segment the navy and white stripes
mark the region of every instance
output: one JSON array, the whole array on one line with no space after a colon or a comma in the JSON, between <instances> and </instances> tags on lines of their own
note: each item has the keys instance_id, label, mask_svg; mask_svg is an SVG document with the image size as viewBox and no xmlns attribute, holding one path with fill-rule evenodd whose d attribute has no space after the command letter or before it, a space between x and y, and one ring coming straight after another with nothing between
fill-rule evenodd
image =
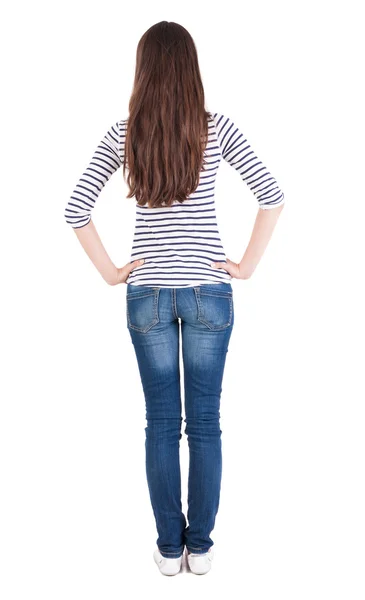
<instances>
[{"instance_id":1,"label":"navy and white stripes","mask_svg":"<svg viewBox=\"0 0 365 600\"><path fill-rule=\"evenodd\" d=\"M91 218L91 213L97 199L102 189L113 173L121 166L124 159L124 147L126 120L123 120L112 125L108 130L106 134L97 147L85 171L79 180L69 200L65 210L65 214L66 222L77 228L87 225Z\"/></svg>"},{"instance_id":2,"label":"navy and white stripes","mask_svg":"<svg viewBox=\"0 0 365 600\"><path fill-rule=\"evenodd\" d=\"M216 120L218 136L220 143L223 158L240 173L241 178L243 179L255 196L258 202L260 208L265 209L272 208L284 203L284 195L274 178L267 169L257 157L247 140L232 121L231 119L222 115L217 115Z\"/></svg>"},{"instance_id":3,"label":"navy and white stripes","mask_svg":"<svg viewBox=\"0 0 365 600\"><path fill-rule=\"evenodd\" d=\"M226 262L226 257L220 237L215 209L214 188L221 157L237 170L256 198L259 207L263 209L273 208L284 203L284 195L275 179L258 158L243 134L230 118L219 113L212 113L213 118L209 120L208 143L205 151L206 159L206 170L201 172L198 189L181 204L176 201L169 207L150 208L136 204L136 216L134 237L129 261L145 258L145 262L130 273L127 282L136 285L171 287L188 287L205 283L216 283L229 281L233 278L224 270L210 267L212 261ZM90 221L92 209L102 189L113 173L124 163L124 145L127 123L126 119L112 125L99 144L88 166L78 182L65 209L65 221L75 228L83 227Z\"/></svg>"}]
</instances>

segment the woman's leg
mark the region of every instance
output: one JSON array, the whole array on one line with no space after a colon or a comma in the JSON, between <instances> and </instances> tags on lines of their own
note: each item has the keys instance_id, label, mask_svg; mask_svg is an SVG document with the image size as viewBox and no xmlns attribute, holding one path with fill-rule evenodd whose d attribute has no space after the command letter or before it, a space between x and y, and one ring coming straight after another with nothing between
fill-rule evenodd
<instances>
[{"instance_id":1,"label":"woman's leg","mask_svg":"<svg viewBox=\"0 0 365 600\"><path fill-rule=\"evenodd\" d=\"M234 319L232 286L229 282L222 284L204 284L195 288L178 290L177 300L178 312L181 317L184 376L186 425L185 432L188 436L189 454L188 507L187 519L189 524L184 533L185 544L189 552L206 553L213 544L210 534L214 527L219 504L222 469L222 453L220 419L220 403L223 376L229 341L232 331Z\"/></svg>"},{"instance_id":2,"label":"woman's leg","mask_svg":"<svg viewBox=\"0 0 365 600\"><path fill-rule=\"evenodd\" d=\"M127 323L136 355L145 398L147 423L145 444L146 454L146 472L150 498L158 532L157 545L162 555L167 558L176 558L182 554L184 547L183 533L186 525L185 517L182 512L181 495L181 482L179 452L182 420L181 407L179 360L179 323L172 310L172 295L170 289L144 286L129 286L127 290Z\"/></svg>"}]
</instances>

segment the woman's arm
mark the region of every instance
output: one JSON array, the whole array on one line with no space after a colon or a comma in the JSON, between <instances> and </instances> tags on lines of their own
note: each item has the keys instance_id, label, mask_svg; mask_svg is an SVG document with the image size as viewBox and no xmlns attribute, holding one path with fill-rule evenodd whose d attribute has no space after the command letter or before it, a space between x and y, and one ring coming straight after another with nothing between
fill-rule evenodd
<instances>
[{"instance_id":1,"label":"woman's arm","mask_svg":"<svg viewBox=\"0 0 365 600\"><path fill-rule=\"evenodd\" d=\"M268 244L277 221L285 202L284 194L275 178L261 161L244 135L230 117L217 113L215 118L218 139L223 159L238 172L242 180L246 183L258 202L259 208L249 243L242 259L238 265L227 258L227 262L214 262L210 266L225 269L233 278L246 279L251 276L259 262Z\"/></svg>"},{"instance_id":2,"label":"woman's arm","mask_svg":"<svg viewBox=\"0 0 365 600\"><path fill-rule=\"evenodd\" d=\"M144 262L138 261L129 262L123 268L117 268L112 262L103 245L91 218L93 208L102 190L111 177L121 166L124 160L124 146L126 119L112 125L99 143L85 171L81 176L66 206L65 215L66 222L72 226L83 248L105 281L111 285L125 282L132 270Z\"/></svg>"},{"instance_id":3,"label":"woman's arm","mask_svg":"<svg viewBox=\"0 0 365 600\"><path fill-rule=\"evenodd\" d=\"M86 253L105 281L110 285L115 285L120 283L124 283L131 271L138 266L143 263L143 260L139 261L135 261L128 263L122 268L117 268L112 261L104 247L92 220L91 218L87 225L77 228L73 228L80 242Z\"/></svg>"},{"instance_id":4,"label":"woman's arm","mask_svg":"<svg viewBox=\"0 0 365 600\"><path fill-rule=\"evenodd\" d=\"M279 206L268 210L259 208L249 242L245 252L239 264L233 262L227 258L227 263L220 262L212 263L212 266L216 268L222 268L228 271L234 278L243 279L248 279L253 273L262 257L270 239L281 212L284 207L284 203Z\"/></svg>"},{"instance_id":5,"label":"woman's arm","mask_svg":"<svg viewBox=\"0 0 365 600\"><path fill-rule=\"evenodd\" d=\"M117 282L118 270L110 258L104 247L92 220L90 220L87 225L77 228L73 228L80 242L86 253L103 278L107 283L112 285Z\"/></svg>"},{"instance_id":6,"label":"woman's arm","mask_svg":"<svg viewBox=\"0 0 365 600\"><path fill-rule=\"evenodd\" d=\"M281 212L284 207L284 203L279 206L268 210L259 209L256 218L249 242L245 252L239 264L240 278L247 279L252 275L263 255L265 251Z\"/></svg>"}]
</instances>

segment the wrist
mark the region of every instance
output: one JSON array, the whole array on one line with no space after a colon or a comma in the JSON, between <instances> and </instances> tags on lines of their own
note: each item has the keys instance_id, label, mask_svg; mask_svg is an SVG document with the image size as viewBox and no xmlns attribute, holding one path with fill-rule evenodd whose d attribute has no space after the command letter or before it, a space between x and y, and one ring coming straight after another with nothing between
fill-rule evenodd
<instances>
[{"instance_id":1,"label":"wrist","mask_svg":"<svg viewBox=\"0 0 365 600\"><path fill-rule=\"evenodd\" d=\"M249 268L248 266L241 263L239 263L239 268L240 278L245 279L249 279L252 275L254 271L254 268Z\"/></svg>"},{"instance_id":2,"label":"wrist","mask_svg":"<svg viewBox=\"0 0 365 600\"><path fill-rule=\"evenodd\" d=\"M113 267L110 269L108 271L103 277L106 283L110 285L114 285L118 283L118 279L119 271L118 269L114 264Z\"/></svg>"}]
</instances>

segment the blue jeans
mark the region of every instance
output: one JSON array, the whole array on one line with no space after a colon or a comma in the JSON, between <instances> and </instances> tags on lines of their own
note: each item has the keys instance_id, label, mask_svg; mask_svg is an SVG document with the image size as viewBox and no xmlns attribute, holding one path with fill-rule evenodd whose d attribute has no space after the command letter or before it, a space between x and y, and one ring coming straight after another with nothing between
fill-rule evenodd
<instances>
[{"instance_id":1,"label":"blue jeans","mask_svg":"<svg viewBox=\"0 0 365 600\"><path fill-rule=\"evenodd\" d=\"M135 351L145 399L147 427L145 428L146 472L150 498L158 532L157 545L163 557L172 558L180 557L185 547L193 553L205 553L213 544L210 534L214 527L219 504L222 469L222 451L220 421L220 401L224 368L234 320L233 293L231 283L223 282L184 288L151 287L126 284L126 309L127 325ZM182 510L181 497L180 446L182 418L179 353L180 337L180 325L184 380L185 420L189 451L188 501L187 522Z\"/></svg>"}]
</instances>

